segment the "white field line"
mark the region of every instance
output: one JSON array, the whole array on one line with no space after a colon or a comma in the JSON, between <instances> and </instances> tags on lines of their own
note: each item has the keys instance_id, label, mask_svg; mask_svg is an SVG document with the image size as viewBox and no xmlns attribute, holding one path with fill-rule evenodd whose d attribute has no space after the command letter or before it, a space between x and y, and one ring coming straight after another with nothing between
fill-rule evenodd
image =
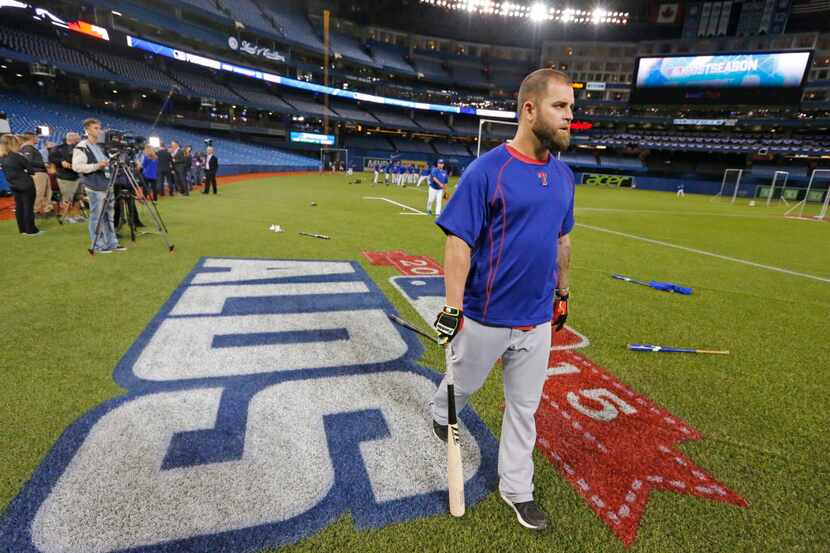
<instances>
[{"instance_id":1,"label":"white field line","mask_svg":"<svg viewBox=\"0 0 830 553\"><path fill-rule=\"evenodd\" d=\"M743 218L768 219L779 220L783 216L774 214L746 214L720 213L700 211L676 211L654 210L636 209L608 208L576 207L574 211L599 212L611 212L639 214L678 215L701 216L734 217Z\"/></svg>"},{"instance_id":2,"label":"white field line","mask_svg":"<svg viewBox=\"0 0 830 553\"><path fill-rule=\"evenodd\" d=\"M398 206L420 215L426 215L426 213L406 205L392 200L384 197L363 197L363 199L374 200L381 200Z\"/></svg>"},{"instance_id":3,"label":"white field line","mask_svg":"<svg viewBox=\"0 0 830 553\"><path fill-rule=\"evenodd\" d=\"M577 226L597 231L615 235L673 248L689 252L734 262L754 267L801 277L819 281L821 282L830 283L830 278L823 277L794 271L787 269L759 263L706 251L694 248L678 245L645 237L577 222Z\"/></svg>"}]
</instances>

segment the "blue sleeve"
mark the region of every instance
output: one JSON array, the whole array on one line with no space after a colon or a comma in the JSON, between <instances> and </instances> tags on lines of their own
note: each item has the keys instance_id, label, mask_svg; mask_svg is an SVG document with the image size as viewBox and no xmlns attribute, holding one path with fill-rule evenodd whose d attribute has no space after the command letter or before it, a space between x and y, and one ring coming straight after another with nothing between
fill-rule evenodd
<instances>
[{"instance_id":1,"label":"blue sleeve","mask_svg":"<svg viewBox=\"0 0 830 553\"><path fill-rule=\"evenodd\" d=\"M571 169L567 165L562 164L565 170L563 172L566 178L566 185L570 187L570 204L562 225L559 236L563 236L571 232L575 224L574 215L575 182L575 177Z\"/></svg>"},{"instance_id":2,"label":"blue sleeve","mask_svg":"<svg viewBox=\"0 0 830 553\"><path fill-rule=\"evenodd\" d=\"M489 189L489 184L486 172L481 168L475 168L479 169L465 172L441 216L437 219L436 224L448 235L454 235L460 238L472 248L476 246L480 235L484 228L487 212Z\"/></svg>"}]
</instances>

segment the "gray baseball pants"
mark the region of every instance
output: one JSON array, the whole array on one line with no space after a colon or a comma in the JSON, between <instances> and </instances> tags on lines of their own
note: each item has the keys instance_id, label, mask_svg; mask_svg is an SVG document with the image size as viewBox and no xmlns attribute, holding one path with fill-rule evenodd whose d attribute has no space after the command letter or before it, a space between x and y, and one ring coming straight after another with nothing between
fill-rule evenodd
<instances>
[{"instance_id":1,"label":"gray baseball pants","mask_svg":"<svg viewBox=\"0 0 830 553\"><path fill-rule=\"evenodd\" d=\"M551 326L550 321L527 331L509 328L486 326L466 317L462 330L449 345L446 352L446 363L452 366L454 376L456 409L460 413L470 396L482 386L498 358L501 357L504 369L504 393L506 406L503 418L498 460L499 490L504 497L515 503L533 500L533 477L534 469L532 455L536 439L535 415L542 393L551 346ZM437 423L447 425L447 402L446 379L443 379L433 399L432 414Z\"/></svg>"}]
</instances>

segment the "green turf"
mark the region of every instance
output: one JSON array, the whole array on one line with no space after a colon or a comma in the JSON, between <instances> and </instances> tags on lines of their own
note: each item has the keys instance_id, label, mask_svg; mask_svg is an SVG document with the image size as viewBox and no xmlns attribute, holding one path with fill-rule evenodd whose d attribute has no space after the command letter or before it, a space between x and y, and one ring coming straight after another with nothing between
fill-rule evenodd
<instances>
[{"instance_id":1,"label":"green turf","mask_svg":"<svg viewBox=\"0 0 830 553\"><path fill-rule=\"evenodd\" d=\"M826 551L830 548L826 518L830 508L830 418L826 409L830 387L830 283L760 268L578 226L574 231L571 324L592 340L586 354L626 383L702 431L704 439L679 446L692 459L750 502L748 510L670 493L653 493L631 552ZM417 320L415 313L388 282L393 268L369 266L359 252L400 249L442 260L443 236L428 217L398 215L402 209L362 196L384 196L423 210L425 190L403 189L350 184L340 176L301 176L254 180L221 187L221 195L166 199L160 205L176 246L175 255L167 254L159 238L143 237L124 255L88 257L85 225L42 224L47 234L36 239L18 236L13 222L0 223L5 293L0 303L0 366L0 507L10 502L63 430L89 409L123 392L112 380L113 367L201 256L336 259L359 260L386 295L406 317ZM830 224L783 219L784 208L712 203L708 197L675 198L673 194L578 187L577 222L830 279ZM621 551L626 550L547 461L537 455L537 496L555 522L555 530L537 536L520 528L494 493L460 520L439 516L364 532L355 532L349 515L285 551ZM730 349L730 357L630 354L623 345L636 341ZM496 370L471 404L498 437L502 405L500 373ZM610 279L611 271L694 286L695 295L687 299ZM429 346L422 363L437 367L439 350ZM329 242L297 236L298 230L331 235ZM268 232L270 224L283 225L285 233Z\"/></svg>"}]
</instances>

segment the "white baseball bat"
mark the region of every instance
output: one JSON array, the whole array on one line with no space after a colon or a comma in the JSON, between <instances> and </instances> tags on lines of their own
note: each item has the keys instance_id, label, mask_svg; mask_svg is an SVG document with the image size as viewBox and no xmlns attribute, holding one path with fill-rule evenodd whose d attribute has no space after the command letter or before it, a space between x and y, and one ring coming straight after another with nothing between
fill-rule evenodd
<instances>
[{"instance_id":1,"label":"white baseball bat","mask_svg":"<svg viewBox=\"0 0 830 553\"><path fill-rule=\"evenodd\" d=\"M460 517L464 515L465 511L464 482L459 433L455 404L453 375L451 366L447 364L446 378L447 382L448 406L448 437L447 442L448 452L448 477L449 507L451 515L455 517Z\"/></svg>"}]
</instances>

